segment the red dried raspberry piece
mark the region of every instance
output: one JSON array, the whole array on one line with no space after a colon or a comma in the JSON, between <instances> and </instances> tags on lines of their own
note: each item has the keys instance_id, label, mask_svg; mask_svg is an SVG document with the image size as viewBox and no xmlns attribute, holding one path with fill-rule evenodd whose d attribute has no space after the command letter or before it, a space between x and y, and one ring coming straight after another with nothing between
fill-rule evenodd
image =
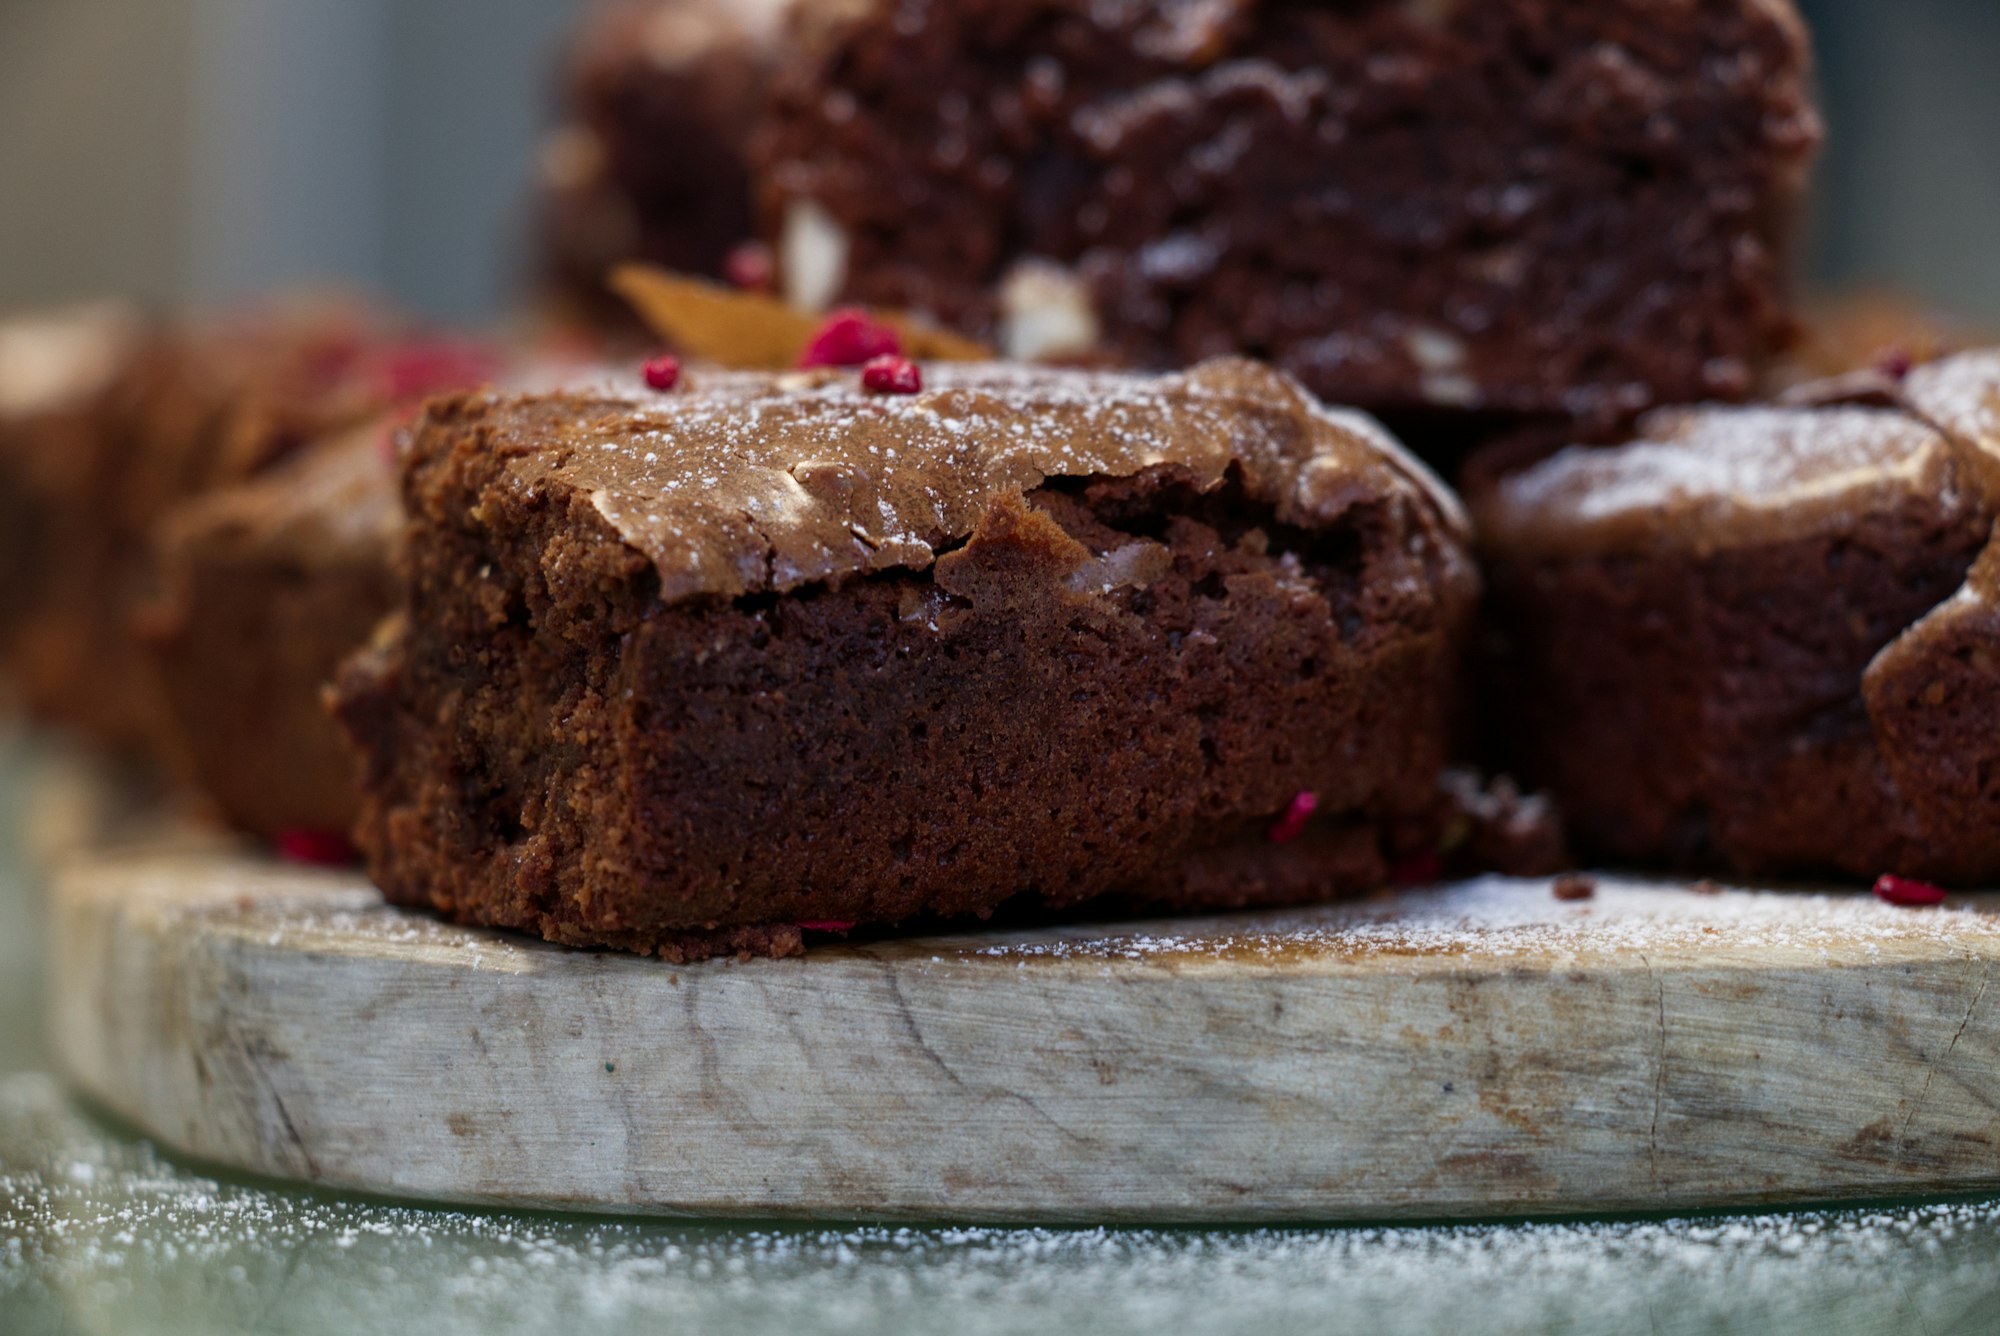
<instances>
[{"instance_id":1,"label":"red dried raspberry piece","mask_svg":"<svg viewBox=\"0 0 2000 1336\"><path fill-rule=\"evenodd\" d=\"M358 861L358 852L344 834L336 831L308 829L293 829L280 832L273 842L279 856L287 861L318 866L347 867Z\"/></svg>"},{"instance_id":2,"label":"red dried raspberry piece","mask_svg":"<svg viewBox=\"0 0 2000 1336\"><path fill-rule=\"evenodd\" d=\"M646 385L655 391L664 392L672 390L679 382L681 375L681 366L677 358L669 354L662 354L647 360L643 365L642 372Z\"/></svg>"},{"instance_id":3,"label":"red dried raspberry piece","mask_svg":"<svg viewBox=\"0 0 2000 1336\"><path fill-rule=\"evenodd\" d=\"M1899 345L1893 345L1881 351L1877 358L1876 369L1882 374L1893 380L1901 381L1908 377L1914 366L1914 359L1909 350Z\"/></svg>"},{"instance_id":4,"label":"red dried raspberry piece","mask_svg":"<svg viewBox=\"0 0 2000 1336\"><path fill-rule=\"evenodd\" d=\"M861 366L879 357L901 354L900 337L893 328L873 321L866 312L858 308L844 308L830 314L808 342L797 363L801 369Z\"/></svg>"},{"instance_id":5,"label":"red dried raspberry piece","mask_svg":"<svg viewBox=\"0 0 2000 1336\"><path fill-rule=\"evenodd\" d=\"M876 393L915 394L922 391L921 369L914 363L898 355L885 355L870 360L862 370L862 383L865 388Z\"/></svg>"},{"instance_id":6,"label":"red dried raspberry piece","mask_svg":"<svg viewBox=\"0 0 2000 1336\"><path fill-rule=\"evenodd\" d=\"M1926 883L1893 875L1883 875L1875 884L1873 890L1876 896L1890 904L1907 907L1933 906L1943 903L1949 894L1942 888Z\"/></svg>"},{"instance_id":7,"label":"red dried raspberry piece","mask_svg":"<svg viewBox=\"0 0 2000 1336\"><path fill-rule=\"evenodd\" d=\"M766 292L772 290L775 284L775 263L770 249L761 243L747 242L732 249L725 258L723 266L724 277L734 286L745 291Z\"/></svg>"},{"instance_id":8,"label":"red dried raspberry piece","mask_svg":"<svg viewBox=\"0 0 2000 1336\"><path fill-rule=\"evenodd\" d=\"M1273 844L1287 844L1301 837L1309 820L1317 810L1319 804L1317 795L1310 791L1302 791L1294 797L1284 813L1268 828L1267 837Z\"/></svg>"},{"instance_id":9,"label":"red dried raspberry piece","mask_svg":"<svg viewBox=\"0 0 2000 1336\"><path fill-rule=\"evenodd\" d=\"M845 932L856 926L853 921L821 920L804 922L798 925L802 931L829 932Z\"/></svg>"}]
</instances>

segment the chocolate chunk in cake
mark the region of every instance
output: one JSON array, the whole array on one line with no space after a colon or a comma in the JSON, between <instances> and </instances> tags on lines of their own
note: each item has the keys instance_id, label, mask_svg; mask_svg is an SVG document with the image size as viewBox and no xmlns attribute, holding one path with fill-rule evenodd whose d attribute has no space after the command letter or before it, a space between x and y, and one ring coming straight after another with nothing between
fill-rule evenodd
<instances>
[{"instance_id":1,"label":"chocolate chunk in cake","mask_svg":"<svg viewBox=\"0 0 2000 1336\"><path fill-rule=\"evenodd\" d=\"M1818 137L1805 31L1787 0L1409 2L958 0L856 0L811 11L780 74L758 156L762 222L798 301L853 300L927 312L1022 356L1073 353L1097 341L1141 365L1174 366L1227 351L1262 356L1324 396L1402 418L1502 425L1553 418L1592 434L1658 403L1744 397L1788 328L1783 285L1791 217Z\"/></svg>"},{"instance_id":2,"label":"chocolate chunk in cake","mask_svg":"<svg viewBox=\"0 0 2000 1336\"><path fill-rule=\"evenodd\" d=\"M430 406L405 461L407 601L398 635L344 670L339 708L368 762L359 843L391 900L566 942L690 956L795 950L801 926L985 914L1008 902L1222 908L1320 899L1382 884L1412 818L1435 810L1460 642L1476 589L1456 502L1367 418L1322 408L1286 377L1245 361L1219 361L1167 378L984 365L923 365L916 393L869 391L856 370L766 375L691 372L671 394L472 396Z\"/></svg>"},{"instance_id":3,"label":"chocolate chunk in cake","mask_svg":"<svg viewBox=\"0 0 2000 1336\"><path fill-rule=\"evenodd\" d=\"M1649 419L1640 442L1608 451L1570 450L1492 488L1476 505L1507 662L1498 710L1525 774L1552 787L1575 834L1606 856L1777 875L1905 875L1966 885L2000 877L2000 620L1994 526L2000 514L2000 352L1964 354L1910 372L1893 405L1674 410Z\"/></svg>"}]
</instances>

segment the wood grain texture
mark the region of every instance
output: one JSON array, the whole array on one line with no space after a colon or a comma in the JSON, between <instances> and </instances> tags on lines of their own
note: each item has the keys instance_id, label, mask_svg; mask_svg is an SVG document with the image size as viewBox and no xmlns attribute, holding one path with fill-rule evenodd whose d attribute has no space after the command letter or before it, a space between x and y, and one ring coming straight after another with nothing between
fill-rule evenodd
<instances>
[{"instance_id":1,"label":"wood grain texture","mask_svg":"<svg viewBox=\"0 0 2000 1336\"><path fill-rule=\"evenodd\" d=\"M56 1050L88 1093L174 1149L245 1169L345 1188L480 1204L744 1216L1063 1222L1339 1220L1712 1207L2000 1187L2000 921L1995 897L1968 897L1943 910L1895 910L1863 898L1674 890L1607 881L1591 901L1558 903L1544 884L1494 881L1303 913L816 946L804 959L690 966L562 950L388 910L358 878L185 853L121 858L71 869L53 903L52 1020Z\"/></svg>"}]
</instances>

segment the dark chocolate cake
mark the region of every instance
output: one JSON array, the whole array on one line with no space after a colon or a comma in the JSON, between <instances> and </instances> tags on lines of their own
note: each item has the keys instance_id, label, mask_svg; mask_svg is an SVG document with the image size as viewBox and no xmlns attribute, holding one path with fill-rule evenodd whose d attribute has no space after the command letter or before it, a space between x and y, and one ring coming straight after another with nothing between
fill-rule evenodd
<instances>
[{"instance_id":1,"label":"dark chocolate cake","mask_svg":"<svg viewBox=\"0 0 2000 1336\"><path fill-rule=\"evenodd\" d=\"M1280 373L1231 359L1165 378L1003 366L924 367L915 393L905 377L826 371L775 376L693 373L669 394L472 396L432 404L405 459L407 602L399 633L344 671L339 709L368 762L359 842L390 899L569 942L686 957L796 950L801 931L1098 899L1190 909L1300 902L1380 886L1407 851L1429 850L1458 658L1476 587L1455 500L1365 417L1324 409Z\"/></svg>"},{"instance_id":2,"label":"dark chocolate cake","mask_svg":"<svg viewBox=\"0 0 2000 1336\"><path fill-rule=\"evenodd\" d=\"M776 55L780 17L790 0L609 0L590 9L572 46L562 79L562 123L544 139L540 161L542 254L546 279L569 307L594 323L631 326L630 313L605 287L606 274L619 263L641 261L704 277L731 278L731 258L755 238L748 146Z\"/></svg>"},{"instance_id":3,"label":"dark chocolate cake","mask_svg":"<svg viewBox=\"0 0 2000 1336\"><path fill-rule=\"evenodd\" d=\"M2000 352L1949 357L1842 403L1847 387L1832 385L1799 407L1671 410L1649 419L1638 442L1612 450L1569 450L1493 488L1476 505L1506 666L1492 714L1509 725L1514 755L1528 778L1551 786L1578 840L1607 857L1774 875L1912 876L1963 885L2000 878L2000 663Z\"/></svg>"},{"instance_id":4,"label":"dark chocolate cake","mask_svg":"<svg viewBox=\"0 0 2000 1336\"><path fill-rule=\"evenodd\" d=\"M1579 433L1599 433L1658 403L1744 397L1789 329L1783 286L1790 221L1820 130L1809 92L1808 39L1788 0L1612 0L1583 5L1557 0L1177 0L855 0L802 14L757 157L764 226L795 300L853 300L926 312L1022 357L1103 347L1138 364L1171 367L1231 351L1267 359L1324 397L1406 421L1509 424L1555 418Z\"/></svg>"}]
</instances>

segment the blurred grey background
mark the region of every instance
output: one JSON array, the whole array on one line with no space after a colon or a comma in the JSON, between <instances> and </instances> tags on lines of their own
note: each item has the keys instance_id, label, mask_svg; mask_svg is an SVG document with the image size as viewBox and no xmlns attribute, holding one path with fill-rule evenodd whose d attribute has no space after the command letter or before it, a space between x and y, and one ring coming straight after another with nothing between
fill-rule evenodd
<instances>
[{"instance_id":1,"label":"blurred grey background","mask_svg":"<svg viewBox=\"0 0 2000 1336\"><path fill-rule=\"evenodd\" d=\"M211 303L285 282L339 279L384 292L440 317L473 320L503 311L525 270L525 206L535 135L546 116L554 51L581 0L0 0L0 308L113 291L173 302ZM1819 285L1889 284L1971 316L2000 320L2000 0L1801 0L1816 28L1831 137L1811 233L1808 272Z\"/></svg>"}]
</instances>

